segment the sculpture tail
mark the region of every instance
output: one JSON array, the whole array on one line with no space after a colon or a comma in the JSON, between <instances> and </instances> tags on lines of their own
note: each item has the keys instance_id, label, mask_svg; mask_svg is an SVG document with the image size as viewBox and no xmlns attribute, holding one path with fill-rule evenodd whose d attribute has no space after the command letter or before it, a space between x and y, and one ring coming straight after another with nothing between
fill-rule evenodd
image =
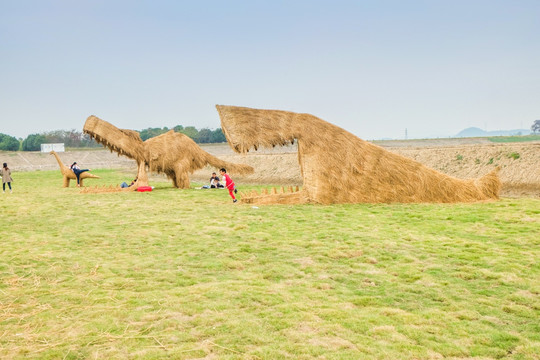
<instances>
[{"instance_id":1,"label":"sculpture tail","mask_svg":"<svg viewBox=\"0 0 540 360\"><path fill-rule=\"evenodd\" d=\"M219 169L224 168L229 172L234 174L243 175L251 174L254 172L254 168L251 166L243 164L238 164L225 161L218 158L212 155L208 154L207 160L208 164Z\"/></svg>"},{"instance_id":2,"label":"sculpture tail","mask_svg":"<svg viewBox=\"0 0 540 360\"><path fill-rule=\"evenodd\" d=\"M95 178L99 179L100 177L96 175L89 173L91 172L86 171L82 173L81 172L80 177L81 179L94 178ZM73 172L73 176L75 179L75 175Z\"/></svg>"},{"instance_id":3,"label":"sculpture tail","mask_svg":"<svg viewBox=\"0 0 540 360\"><path fill-rule=\"evenodd\" d=\"M476 185L480 190L486 197L494 199L498 199L501 188L501 182L498 174L501 167L496 167L493 171L476 180Z\"/></svg>"}]
</instances>

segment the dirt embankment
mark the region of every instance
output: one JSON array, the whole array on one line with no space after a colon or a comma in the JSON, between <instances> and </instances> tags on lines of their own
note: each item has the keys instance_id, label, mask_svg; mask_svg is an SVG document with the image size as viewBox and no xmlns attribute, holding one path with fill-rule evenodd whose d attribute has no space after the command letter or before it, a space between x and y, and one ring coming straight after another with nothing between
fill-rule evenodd
<instances>
[{"instance_id":1,"label":"dirt embankment","mask_svg":"<svg viewBox=\"0 0 540 360\"><path fill-rule=\"evenodd\" d=\"M500 167L499 175L503 185L502 196L529 196L540 197L540 143L507 143L505 144L497 144L458 146L439 148L411 148L389 149L448 175L463 179L470 178L476 178L484 175L498 166Z\"/></svg>"},{"instance_id":2,"label":"dirt embankment","mask_svg":"<svg viewBox=\"0 0 540 360\"><path fill-rule=\"evenodd\" d=\"M417 161L429 167L458 178L476 178L486 174L497 166L501 167L500 175L503 185L502 196L531 196L540 198L540 142L493 144L481 139L476 140L466 139L435 139L431 140L420 140L376 142L376 144L388 150ZM295 146L271 149L264 149L245 155L235 154L227 144L202 145L205 151L231 162L249 164L255 168L255 173L248 176L233 176L237 183L249 183L295 185L302 185L302 179ZM75 161L87 168L122 168L136 172L136 164L133 160L117 155L106 150L90 150L86 151L70 151L58 154L66 166ZM32 152L0 152L1 162L7 162L13 171L53 170L59 169L58 164L54 157L46 153ZM193 181L207 182L213 169L208 167L195 172L192 176Z\"/></svg>"}]
</instances>

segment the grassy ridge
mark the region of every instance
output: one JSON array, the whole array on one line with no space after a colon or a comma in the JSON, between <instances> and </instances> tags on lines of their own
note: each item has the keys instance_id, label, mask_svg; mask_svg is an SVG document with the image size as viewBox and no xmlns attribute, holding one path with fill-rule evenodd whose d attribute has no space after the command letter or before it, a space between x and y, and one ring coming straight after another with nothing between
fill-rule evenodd
<instances>
[{"instance_id":1,"label":"grassy ridge","mask_svg":"<svg viewBox=\"0 0 540 360\"><path fill-rule=\"evenodd\" d=\"M540 201L531 199L506 199L492 203L445 205L401 205L269 206L256 208L246 205L233 205L225 190L173 190L169 182L157 182L152 193L108 194L79 194L77 188L62 189L60 174L56 172L14 173L14 194L3 195L0 260L0 358L132 358L283 358L402 359L468 357L534 359L540 351L539 301L540 285L539 247ZM103 178L87 180L87 184L118 184L131 177L114 171L93 171Z\"/></svg>"}]
</instances>

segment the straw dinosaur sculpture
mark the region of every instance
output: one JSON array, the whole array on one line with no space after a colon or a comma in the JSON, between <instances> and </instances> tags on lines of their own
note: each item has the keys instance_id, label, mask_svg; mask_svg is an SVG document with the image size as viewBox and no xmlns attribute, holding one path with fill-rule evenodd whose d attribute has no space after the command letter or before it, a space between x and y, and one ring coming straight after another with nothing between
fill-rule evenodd
<instances>
[{"instance_id":1,"label":"straw dinosaur sculpture","mask_svg":"<svg viewBox=\"0 0 540 360\"><path fill-rule=\"evenodd\" d=\"M125 191L131 191L141 186L148 186L148 179L147 168L151 171L164 174L173 181L173 186L177 188L190 188L189 174L208 165L218 168L225 167L230 172L240 174L253 173L253 168L247 165L230 163L222 160L202 150L192 139L185 135L171 130L166 133L144 141L140 138L139 133L133 130L120 129L109 123L94 116L89 116L83 128L83 132L91 136L94 140L119 154L136 160L138 168L136 183Z\"/></svg>"},{"instance_id":2,"label":"straw dinosaur sculpture","mask_svg":"<svg viewBox=\"0 0 540 360\"><path fill-rule=\"evenodd\" d=\"M380 147L365 141L338 127L312 115L275 110L263 110L241 107L217 105L223 131L231 147L238 153L247 153L251 148L280 146L298 141L298 157L303 179L303 188L297 192L265 194L248 194L241 198L241 202L258 204L335 203L389 203L434 202L438 203L471 202L498 198L501 185L496 169L479 179L463 180L452 177L426 167L418 162L390 152Z\"/></svg>"},{"instance_id":3,"label":"straw dinosaur sculpture","mask_svg":"<svg viewBox=\"0 0 540 360\"><path fill-rule=\"evenodd\" d=\"M76 180L76 176L74 172L67 166L63 163L59 156L55 151L51 151L50 154L54 155L59 165L61 172L63 176L63 187L69 187L70 180ZM99 176L92 174L88 172L80 173L80 181L79 181L81 188L83 185L83 180L87 178L100 178Z\"/></svg>"}]
</instances>

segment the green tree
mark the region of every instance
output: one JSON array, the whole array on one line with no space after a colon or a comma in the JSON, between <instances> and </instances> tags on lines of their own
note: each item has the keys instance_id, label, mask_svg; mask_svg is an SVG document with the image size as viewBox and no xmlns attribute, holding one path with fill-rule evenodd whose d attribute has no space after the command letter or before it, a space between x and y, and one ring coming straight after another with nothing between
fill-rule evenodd
<instances>
[{"instance_id":1,"label":"green tree","mask_svg":"<svg viewBox=\"0 0 540 360\"><path fill-rule=\"evenodd\" d=\"M47 132L40 134L34 134L43 136L42 143L63 143L67 147L75 148L86 147L100 147L101 145L97 143L88 135L74 129L70 130L58 130Z\"/></svg>"},{"instance_id":2,"label":"green tree","mask_svg":"<svg viewBox=\"0 0 540 360\"><path fill-rule=\"evenodd\" d=\"M538 132L540 133L540 120L535 120L532 126L531 127L532 132L535 134Z\"/></svg>"},{"instance_id":3,"label":"green tree","mask_svg":"<svg viewBox=\"0 0 540 360\"><path fill-rule=\"evenodd\" d=\"M198 136L199 132L196 128L192 126L187 126L189 127L185 127L181 132L186 135L192 139L196 142L198 142Z\"/></svg>"},{"instance_id":4,"label":"green tree","mask_svg":"<svg viewBox=\"0 0 540 360\"><path fill-rule=\"evenodd\" d=\"M160 135L168 131L169 130L166 126L162 128L148 128L143 130L139 132L140 134L141 139L144 141L153 137L159 136Z\"/></svg>"},{"instance_id":5,"label":"green tree","mask_svg":"<svg viewBox=\"0 0 540 360\"><path fill-rule=\"evenodd\" d=\"M0 133L0 150L7 151L18 151L20 147L20 142L15 137L8 135Z\"/></svg>"},{"instance_id":6,"label":"green tree","mask_svg":"<svg viewBox=\"0 0 540 360\"><path fill-rule=\"evenodd\" d=\"M219 128L212 131L212 143L221 143L226 142L226 138L221 128Z\"/></svg>"},{"instance_id":7,"label":"green tree","mask_svg":"<svg viewBox=\"0 0 540 360\"><path fill-rule=\"evenodd\" d=\"M63 143L67 147L81 147L81 142L83 135L82 133L77 131L73 129L69 131L63 130L59 130L48 132L42 134L45 138L45 143Z\"/></svg>"},{"instance_id":8,"label":"green tree","mask_svg":"<svg viewBox=\"0 0 540 360\"><path fill-rule=\"evenodd\" d=\"M215 130L211 130L207 128L204 128L200 130L193 126L189 126L185 127L181 125L177 125L172 128L175 132L181 133L189 137L197 143L219 143L226 142L226 139L223 133L221 127ZM149 128L139 131L140 136L143 141L147 140L165 133L171 129L164 127L162 128Z\"/></svg>"},{"instance_id":9,"label":"green tree","mask_svg":"<svg viewBox=\"0 0 540 360\"><path fill-rule=\"evenodd\" d=\"M212 141L212 132L211 130L207 128L202 128L198 133L198 143L211 143Z\"/></svg>"},{"instance_id":10,"label":"green tree","mask_svg":"<svg viewBox=\"0 0 540 360\"><path fill-rule=\"evenodd\" d=\"M41 148L41 144L43 143L47 143L46 138L44 135L40 134L30 134L22 143L22 150L25 151L39 151Z\"/></svg>"},{"instance_id":11,"label":"green tree","mask_svg":"<svg viewBox=\"0 0 540 360\"><path fill-rule=\"evenodd\" d=\"M83 134L81 140L81 147L101 147L102 145L93 140L88 134Z\"/></svg>"}]
</instances>

